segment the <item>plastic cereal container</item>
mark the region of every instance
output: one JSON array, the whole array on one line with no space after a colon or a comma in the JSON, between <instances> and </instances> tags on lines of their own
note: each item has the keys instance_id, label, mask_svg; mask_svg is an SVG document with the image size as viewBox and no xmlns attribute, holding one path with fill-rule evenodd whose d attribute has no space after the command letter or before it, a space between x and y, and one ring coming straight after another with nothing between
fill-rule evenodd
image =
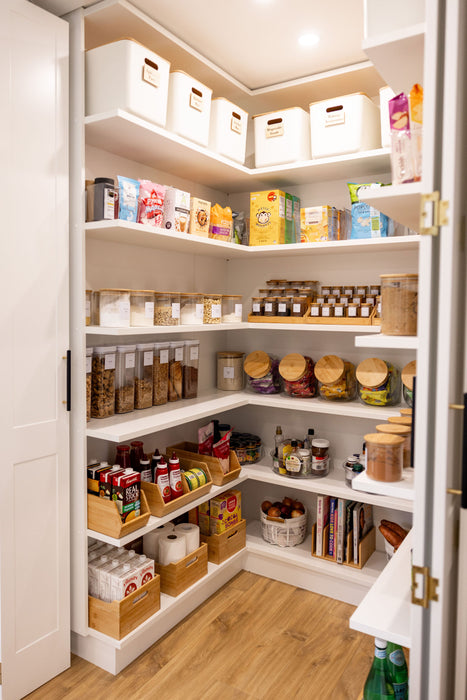
<instances>
[{"instance_id":1,"label":"plastic cereal container","mask_svg":"<svg viewBox=\"0 0 467 700\"><path fill-rule=\"evenodd\" d=\"M314 364L312 358L296 353L292 353L285 356L281 361L279 365L279 372L285 381L285 390L287 394L293 397L306 398L314 397L316 394L316 381L314 373Z\"/></svg>"},{"instance_id":2,"label":"plastic cereal container","mask_svg":"<svg viewBox=\"0 0 467 700\"><path fill-rule=\"evenodd\" d=\"M115 415L115 378L116 356L116 346L100 346L94 348L92 359L92 381L91 404L91 418L104 418Z\"/></svg>"},{"instance_id":3,"label":"plastic cereal container","mask_svg":"<svg viewBox=\"0 0 467 700\"><path fill-rule=\"evenodd\" d=\"M390 335L415 336L417 332L418 290L418 274L386 274L381 276L381 330L383 334Z\"/></svg>"},{"instance_id":4,"label":"plastic cereal container","mask_svg":"<svg viewBox=\"0 0 467 700\"><path fill-rule=\"evenodd\" d=\"M403 369L401 375L402 382L403 396L404 400L409 407L413 409L413 381L416 374L416 361L414 360L406 365Z\"/></svg>"},{"instance_id":5,"label":"plastic cereal container","mask_svg":"<svg viewBox=\"0 0 467 700\"><path fill-rule=\"evenodd\" d=\"M244 361L244 370L247 376L249 385L252 390L261 394L273 394L281 392L281 380L279 372L279 361L263 351L255 351L248 354Z\"/></svg>"},{"instance_id":6,"label":"plastic cereal container","mask_svg":"<svg viewBox=\"0 0 467 700\"><path fill-rule=\"evenodd\" d=\"M372 433L364 436L367 451L366 460L366 473L369 478L377 481L388 482L396 482L402 480L404 438L400 436L396 435L377 433Z\"/></svg>"},{"instance_id":7,"label":"plastic cereal container","mask_svg":"<svg viewBox=\"0 0 467 700\"><path fill-rule=\"evenodd\" d=\"M348 401L355 398L356 392L355 366L351 363L346 361L335 355L327 355L319 359L315 365L314 372L319 384L319 393L321 398L332 401Z\"/></svg>"},{"instance_id":8,"label":"plastic cereal container","mask_svg":"<svg viewBox=\"0 0 467 700\"><path fill-rule=\"evenodd\" d=\"M363 403L378 406L389 406L397 404L400 399L400 377L399 370L390 363L377 358L368 358L359 364L356 371L358 394Z\"/></svg>"},{"instance_id":9,"label":"plastic cereal container","mask_svg":"<svg viewBox=\"0 0 467 700\"><path fill-rule=\"evenodd\" d=\"M135 387L135 408L139 409L150 408L153 404L153 375L154 353L154 343L142 343L136 345L136 364Z\"/></svg>"},{"instance_id":10,"label":"plastic cereal container","mask_svg":"<svg viewBox=\"0 0 467 700\"><path fill-rule=\"evenodd\" d=\"M134 410L135 404L135 355L136 345L124 345L117 346L116 363L115 392L115 411L117 414L130 412Z\"/></svg>"},{"instance_id":11,"label":"plastic cereal container","mask_svg":"<svg viewBox=\"0 0 467 700\"><path fill-rule=\"evenodd\" d=\"M167 403L168 399L168 386L169 364L169 342L155 342L154 347L153 376L153 405L163 405Z\"/></svg>"}]
</instances>

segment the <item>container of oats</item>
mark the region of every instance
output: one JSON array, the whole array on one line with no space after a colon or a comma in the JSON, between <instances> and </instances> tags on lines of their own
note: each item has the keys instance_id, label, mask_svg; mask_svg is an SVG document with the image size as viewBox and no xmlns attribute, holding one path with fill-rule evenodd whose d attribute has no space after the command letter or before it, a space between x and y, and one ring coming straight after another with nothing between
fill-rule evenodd
<instances>
[{"instance_id":1,"label":"container of oats","mask_svg":"<svg viewBox=\"0 0 467 700\"><path fill-rule=\"evenodd\" d=\"M135 408L139 409L150 408L153 404L153 373L154 351L154 343L142 343L136 345L136 362L135 385Z\"/></svg>"},{"instance_id":2,"label":"container of oats","mask_svg":"<svg viewBox=\"0 0 467 700\"><path fill-rule=\"evenodd\" d=\"M386 335L407 336L413 336L417 334L418 292L418 274L386 274L380 276L381 280L381 332Z\"/></svg>"},{"instance_id":3,"label":"container of oats","mask_svg":"<svg viewBox=\"0 0 467 700\"><path fill-rule=\"evenodd\" d=\"M124 345L117 346L116 361L115 390L115 411L117 414L126 413L133 411L135 406L135 357L136 345Z\"/></svg>"},{"instance_id":4,"label":"container of oats","mask_svg":"<svg viewBox=\"0 0 467 700\"><path fill-rule=\"evenodd\" d=\"M99 346L94 348L92 359L92 378L91 401L91 418L104 418L115 415L115 378L116 356L116 346Z\"/></svg>"},{"instance_id":5,"label":"container of oats","mask_svg":"<svg viewBox=\"0 0 467 700\"><path fill-rule=\"evenodd\" d=\"M222 295L218 294L204 294L203 324L217 324L221 323L222 315Z\"/></svg>"},{"instance_id":6,"label":"container of oats","mask_svg":"<svg viewBox=\"0 0 467 700\"><path fill-rule=\"evenodd\" d=\"M167 403L168 399L168 387L169 365L169 352L170 342L155 342L154 347L153 376L153 405L163 405Z\"/></svg>"},{"instance_id":7,"label":"container of oats","mask_svg":"<svg viewBox=\"0 0 467 700\"><path fill-rule=\"evenodd\" d=\"M172 326L179 325L180 321L180 295L176 293L162 292L155 292L154 321L154 325L161 326Z\"/></svg>"}]
</instances>

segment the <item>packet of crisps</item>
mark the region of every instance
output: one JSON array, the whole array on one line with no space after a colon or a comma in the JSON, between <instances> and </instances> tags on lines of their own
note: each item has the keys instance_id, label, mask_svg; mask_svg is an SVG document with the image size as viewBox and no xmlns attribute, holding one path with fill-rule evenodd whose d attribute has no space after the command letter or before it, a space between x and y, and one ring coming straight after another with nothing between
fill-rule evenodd
<instances>
[{"instance_id":1,"label":"packet of crisps","mask_svg":"<svg viewBox=\"0 0 467 700\"><path fill-rule=\"evenodd\" d=\"M414 181L420 181L422 173L422 139L423 117L423 88L418 84L414 84L409 94L410 116L410 125L414 175Z\"/></svg>"},{"instance_id":2,"label":"packet of crisps","mask_svg":"<svg viewBox=\"0 0 467 700\"><path fill-rule=\"evenodd\" d=\"M230 242L232 238L233 224L232 210L229 206L222 208L217 202L211 209L211 213L209 233L209 237L215 239Z\"/></svg>"},{"instance_id":3,"label":"packet of crisps","mask_svg":"<svg viewBox=\"0 0 467 700\"><path fill-rule=\"evenodd\" d=\"M414 178L412 149L410 127L408 98L404 93L400 93L389 101L389 112L391 135L391 154L392 180L393 184L399 184L407 182L412 182Z\"/></svg>"}]
</instances>

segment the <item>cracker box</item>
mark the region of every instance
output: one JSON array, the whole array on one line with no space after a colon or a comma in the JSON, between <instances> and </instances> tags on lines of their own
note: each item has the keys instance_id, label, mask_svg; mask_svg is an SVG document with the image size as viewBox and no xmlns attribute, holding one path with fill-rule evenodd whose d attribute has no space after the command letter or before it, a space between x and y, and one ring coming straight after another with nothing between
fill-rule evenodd
<instances>
[{"instance_id":1,"label":"cracker box","mask_svg":"<svg viewBox=\"0 0 467 700\"><path fill-rule=\"evenodd\" d=\"M233 489L223 493L216 497L210 499L210 534L220 534L231 527L237 524L241 521L241 491Z\"/></svg>"},{"instance_id":2,"label":"cracker box","mask_svg":"<svg viewBox=\"0 0 467 700\"><path fill-rule=\"evenodd\" d=\"M293 196L285 192L285 228L284 243L295 243L294 223L293 214Z\"/></svg>"},{"instance_id":3,"label":"cracker box","mask_svg":"<svg viewBox=\"0 0 467 700\"><path fill-rule=\"evenodd\" d=\"M191 205L190 220L189 233L192 234L207 238L209 237L210 219L211 203L207 201L194 197L191 197Z\"/></svg>"},{"instance_id":4,"label":"cracker box","mask_svg":"<svg viewBox=\"0 0 467 700\"><path fill-rule=\"evenodd\" d=\"M255 192L250 194L250 233L249 246L272 245L282 244L285 242L286 206L286 196L284 192L279 190Z\"/></svg>"},{"instance_id":5,"label":"cracker box","mask_svg":"<svg viewBox=\"0 0 467 700\"><path fill-rule=\"evenodd\" d=\"M337 211L334 207L326 206L317 206L315 207L308 207L300 209L301 235L301 243L333 240L337 240Z\"/></svg>"},{"instance_id":6,"label":"cracker box","mask_svg":"<svg viewBox=\"0 0 467 700\"><path fill-rule=\"evenodd\" d=\"M166 229L178 232L185 233L189 233L190 211L190 193L178 189L173 187L167 187L165 195L164 206L163 225Z\"/></svg>"}]
</instances>

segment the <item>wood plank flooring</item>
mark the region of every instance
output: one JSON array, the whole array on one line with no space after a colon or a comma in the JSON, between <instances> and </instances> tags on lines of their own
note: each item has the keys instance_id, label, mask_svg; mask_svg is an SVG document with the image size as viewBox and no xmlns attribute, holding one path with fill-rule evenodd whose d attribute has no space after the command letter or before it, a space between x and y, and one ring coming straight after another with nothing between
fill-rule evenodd
<instances>
[{"instance_id":1,"label":"wood plank flooring","mask_svg":"<svg viewBox=\"0 0 467 700\"><path fill-rule=\"evenodd\" d=\"M229 582L116 677L77 657L73 657L71 668L27 697L31 700L108 700L126 698L133 700L314 700L357 700L372 662L374 639L349 629L348 620L354 610L353 606L305 591L301 589L243 571Z\"/></svg>"}]
</instances>

